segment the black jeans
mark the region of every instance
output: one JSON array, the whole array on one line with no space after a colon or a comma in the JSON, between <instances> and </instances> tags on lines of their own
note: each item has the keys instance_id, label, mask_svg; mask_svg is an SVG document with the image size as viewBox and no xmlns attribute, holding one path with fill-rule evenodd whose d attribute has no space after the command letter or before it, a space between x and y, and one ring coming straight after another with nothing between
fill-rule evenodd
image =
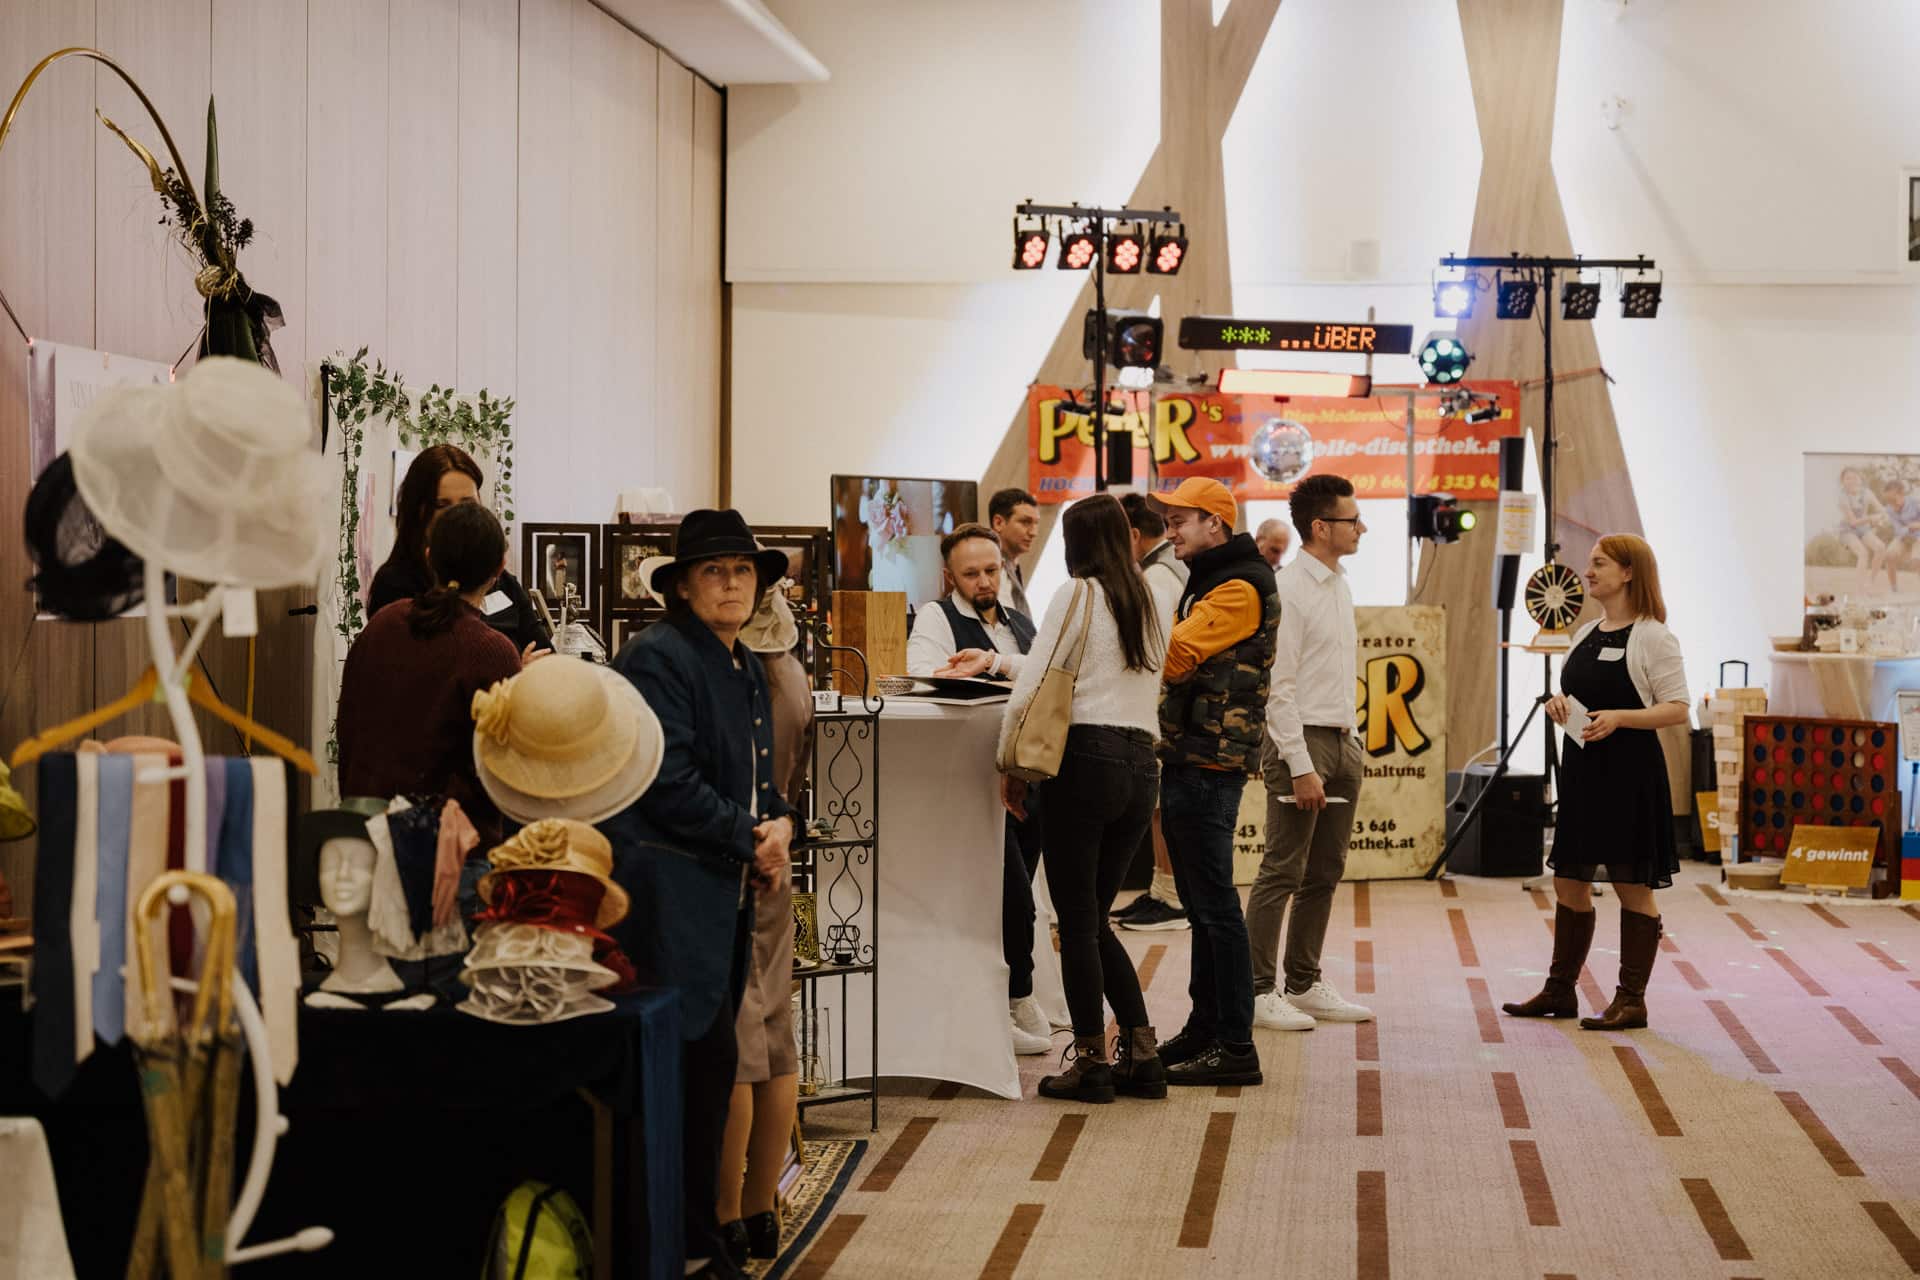
<instances>
[{"instance_id":1,"label":"black jeans","mask_svg":"<svg viewBox=\"0 0 1920 1280\"><path fill-rule=\"evenodd\" d=\"M1010 1000L1024 999L1033 993L1033 959L1036 909L1031 884L1041 860L1042 828L1042 786L1030 785L1026 800L1028 819L1017 822L1010 814L1006 816L1003 863L1003 951L1009 971L1008 995Z\"/></svg>"},{"instance_id":2,"label":"black jeans","mask_svg":"<svg viewBox=\"0 0 1920 1280\"><path fill-rule=\"evenodd\" d=\"M715 1014L712 1024L697 1038L685 1040L682 1047L683 1135L684 1257L690 1259L720 1257L725 1250L718 1223L716 1198L723 1142L737 1068L736 1016L743 996L745 973L737 961L731 979L730 998ZM743 910L735 915L735 934L730 947L737 958L741 952L741 930L751 933L752 913Z\"/></svg>"},{"instance_id":3,"label":"black jeans","mask_svg":"<svg viewBox=\"0 0 1920 1280\"><path fill-rule=\"evenodd\" d=\"M1231 1045L1252 1041L1253 991L1252 963L1248 931L1233 878L1233 842L1241 796L1248 782L1244 774L1187 765L1172 765L1163 774L1160 791L1163 828L1177 887L1192 926L1190 997L1193 1005L1186 1028L1202 1039L1215 1038Z\"/></svg>"},{"instance_id":4,"label":"black jeans","mask_svg":"<svg viewBox=\"0 0 1920 1280\"><path fill-rule=\"evenodd\" d=\"M1104 1036L1103 994L1123 1029L1149 1025L1134 964L1110 928L1108 914L1153 813L1158 769L1152 739L1144 731L1092 725L1071 726L1060 771L1048 784L1048 806L1043 816L1045 865L1059 926L1062 976L1076 1037Z\"/></svg>"}]
</instances>

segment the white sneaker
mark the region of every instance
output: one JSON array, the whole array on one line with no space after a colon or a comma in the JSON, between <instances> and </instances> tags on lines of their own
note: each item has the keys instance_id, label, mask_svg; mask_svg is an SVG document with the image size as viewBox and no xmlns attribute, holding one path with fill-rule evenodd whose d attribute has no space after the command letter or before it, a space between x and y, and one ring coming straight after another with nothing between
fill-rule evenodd
<instances>
[{"instance_id":1,"label":"white sneaker","mask_svg":"<svg viewBox=\"0 0 1920 1280\"><path fill-rule=\"evenodd\" d=\"M1315 1018L1291 1006L1277 990L1254 996L1254 1026L1289 1031L1312 1030L1317 1024Z\"/></svg>"},{"instance_id":2,"label":"white sneaker","mask_svg":"<svg viewBox=\"0 0 1920 1280\"><path fill-rule=\"evenodd\" d=\"M1322 979L1303 993L1285 995L1285 1001L1295 1009L1320 1021L1343 1022L1362 1022L1374 1019L1371 1010L1345 1000L1330 984Z\"/></svg>"},{"instance_id":3,"label":"white sneaker","mask_svg":"<svg viewBox=\"0 0 1920 1280\"><path fill-rule=\"evenodd\" d=\"M1021 1055L1034 1055L1048 1053L1052 1047L1051 1026L1034 997L1030 996L1019 1000L1010 1001L1010 1017L1015 1053Z\"/></svg>"}]
</instances>

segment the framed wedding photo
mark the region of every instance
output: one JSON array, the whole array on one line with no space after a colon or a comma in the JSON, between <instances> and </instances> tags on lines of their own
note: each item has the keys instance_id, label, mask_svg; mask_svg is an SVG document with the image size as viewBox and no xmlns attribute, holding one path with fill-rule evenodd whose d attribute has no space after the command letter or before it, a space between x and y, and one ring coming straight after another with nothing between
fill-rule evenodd
<instances>
[{"instance_id":1,"label":"framed wedding photo","mask_svg":"<svg viewBox=\"0 0 1920 1280\"><path fill-rule=\"evenodd\" d=\"M522 526L522 583L530 591L540 591L557 623L562 602L572 595L574 612L599 629L598 589L601 572L598 555L600 526L589 524L526 524Z\"/></svg>"}]
</instances>

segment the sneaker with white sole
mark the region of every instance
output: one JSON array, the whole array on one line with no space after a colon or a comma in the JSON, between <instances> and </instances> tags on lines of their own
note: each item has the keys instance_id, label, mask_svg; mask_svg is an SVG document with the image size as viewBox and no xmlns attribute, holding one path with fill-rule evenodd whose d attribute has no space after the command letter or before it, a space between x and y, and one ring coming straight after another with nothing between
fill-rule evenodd
<instances>
[{"instance_id":1,"label":"sneaker with white sole","mask_svg":"<svg viewBox=\"0 0 1920 1280\"><path fill-rule=\"evenodd\" d=\"M1313 1029L1318 1023L1314 1017L1293 1007L1276 990L1254 996L1254 1026L1287 1031L1301 1031Z\"/></svg>"},{"instance_id":2,"label":"sneaker with white sole","mask_svg":"<svg viewBox=\"0 0 1920 1280\"><path fill-rule=\"evenodd\" d=\"M1342 1022L1365 1022L1373 1019L1372 1010L1345 1000L1327 981L1320 980L1303 993L1286 993L1284 1000L1296 1010L1319 1021Z\"/></svg>"},{"instance_id":3,"label":"sneaker with white sole","mask_svg":"<svg viewBox=\"0 0 1920 1280\"><path fill-rule=\"evenodd\" d=\"M1032 995L1021 999L1010 1001L1010 1019L1015 1052L1019 1055L1036 1055L1050 1052L1052 1047L1052 1027Z\"/></svg>"}]
</instances>

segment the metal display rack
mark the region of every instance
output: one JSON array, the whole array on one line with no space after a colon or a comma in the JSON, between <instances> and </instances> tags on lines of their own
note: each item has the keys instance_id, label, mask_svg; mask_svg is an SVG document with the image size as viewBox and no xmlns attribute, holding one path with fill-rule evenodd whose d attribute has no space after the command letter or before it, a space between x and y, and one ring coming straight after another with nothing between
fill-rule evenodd
<instances>
[{"instance_id":1,"label":"metal display rack","mask_svg":"<svg viewBox=\"0 0 1920 1280\"><path fill-rule=\"evenodd\" d=\"M807 836L794 870L814 892L820 962L808 968L795 967L794 977L801 987L803 1024L818 1038L821 982L839 980L839 1026L826 1029L827 1045L838 1038L840 1078L798 1098L800 1109L863 1099L869 1101L871 1129L878 1130L878 967L877 938L879 811L879 720L885 697L863 693L837 699L838 711L815 711ZM864 977L869 995L869 1069L866 1087L848 1085L850 982ZM818 641L818 652L826 660L825 683L842 674L858 677L860 689L868 688L867 662L860 650ZM808 1046L802 1044L803 1080ZM814 830L832 830L816 839Z\"/></svg>"}]
</instances>

